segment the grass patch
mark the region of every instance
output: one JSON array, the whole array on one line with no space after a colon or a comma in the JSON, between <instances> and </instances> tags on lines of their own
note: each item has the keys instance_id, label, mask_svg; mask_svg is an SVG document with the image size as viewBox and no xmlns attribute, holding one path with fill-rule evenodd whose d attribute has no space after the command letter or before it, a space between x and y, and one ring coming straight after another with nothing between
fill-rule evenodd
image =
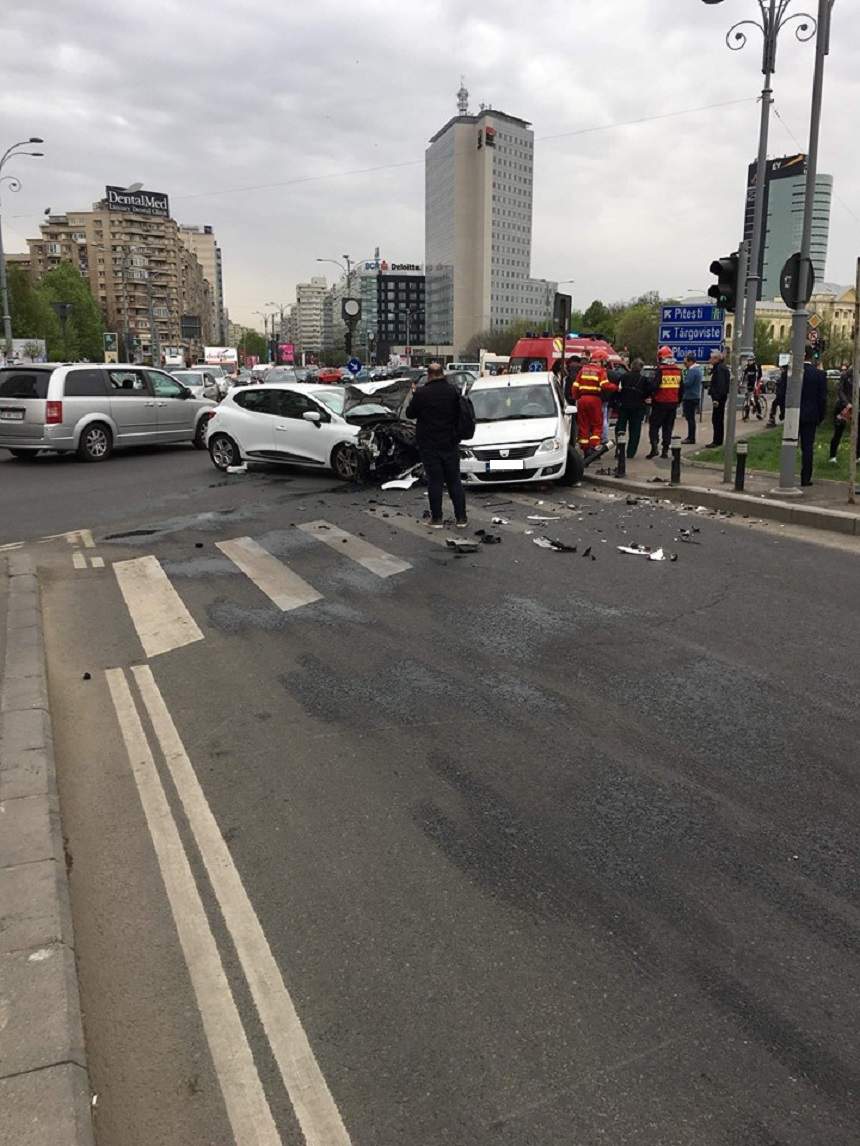
<instances>
[{"instance_id":1,"label":"grass patch","mask_svg":"<svg viewBox=\"0 0 860 1146\"><path fill-rule=\"evenodd\" d=\"M839 448L837 465L831 465L829 461L829 446L833 431L833 418L828 416L818 429L816 437L813 470L813 478L848 481L849 431L845 431ZM756 433L745 439L749 445L747 465L749 469L778 473L782 438L782 426ZM692 460L722 464L725 450L721 447L714 449L704 449L691 456ZM795 472L800 472L800 451L798 446Z\"/></svg>"}]
</instances>

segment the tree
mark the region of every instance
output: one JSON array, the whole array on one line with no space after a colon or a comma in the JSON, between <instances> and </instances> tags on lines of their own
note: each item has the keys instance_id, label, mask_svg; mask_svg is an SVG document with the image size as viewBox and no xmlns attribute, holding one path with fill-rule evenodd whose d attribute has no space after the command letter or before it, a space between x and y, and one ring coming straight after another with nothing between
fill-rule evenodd
<instances>
[{"instance_id":1,"label":"tree","mask_svg":"<svg viewBox=\"0 0 860 1146\"><path fill-rule=\"evenodd\" d=\"M55 361L64 359L59 320L48 301L38 290L34 289L27 274L19 267L13 265L7 267L13 335L17 339L42 339L46 341L48 360Z\"/></svg>"},{"instance_id":2,"label":"tree","mask_svg":"<svg viewBox=\"0 0 860 1146\"><path fill-rule=\"evenodd\" d=\"M755 323L754 346L755 358L759 364L777 364L779 353L790 350L790 340L786 338L781 341L774 338L771 332L771 324L765 320L757 319Z\"/></svg>"},{"instance_id":3,"label":"tree","mask_svg":"<svg viewBox=\"0 0 860 1146\"><path fill-rule=\"evenodd\" d=\"M583 315L583 326L586 332L603 334L609 341L613 340L615 320L611 311L599 300L594 300Z\"/></svg>"},{"instance_id":4,"label":"tree","mask_svg":"<svg viewBox=\"0 0 860 1146\"><path fill-rule=\"evenodd\" d=\"M260 334L254 331L246 330L243 334L238 346L237 351L241 360L248 356L257 357L261 362L267 360L268 352L268 347L266 339Z\"/></svg>"},{"instance_id":5,"label":"tree","mask_svg":"<svg viewBox=\"0 0 860 1146\"><path fill-rule=\"evenodd\" d=\"M467 360L477 361L481 349L500 355L509 355L517 341L530 331L535 329L536 324L532 320L518 319L501 329L492 329L480 331L469 340L465 348L465 356Z\"/></svg>"},{"instance_id":6,"label":"tree","mask_svg":"<svg viewBox=\"0 0 860 1146\"><path fill-rule=\"evenodd\" d=\"M70 303L71 310L64 326L60 323L61 358L67 361L86 359L92 361L102 361L104 345L103 341L104 327L101 312L92 295L88 282L71 263L63 262L46 274L36 288L36 293L49 303Z\"/></svg>"},{"instance_id":7,"label":"tree","mask_svg":"<svg viewBox=\"0 0 860 1146\"><path fill-rule=\"evenodd\" d=\"M616 349L620 351L626 349L630 357L639 357L648 362L653 361L656 353L659 329L659 305L651 301L639 302L627 307L616 320L614 337L613 341Z\"/></svg>"}]
</instances>

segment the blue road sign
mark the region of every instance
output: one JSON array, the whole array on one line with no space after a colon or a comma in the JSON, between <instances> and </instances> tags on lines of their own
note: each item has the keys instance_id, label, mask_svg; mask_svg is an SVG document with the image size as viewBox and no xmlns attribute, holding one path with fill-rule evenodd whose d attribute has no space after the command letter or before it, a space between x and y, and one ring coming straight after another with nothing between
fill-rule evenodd
<instances>
[{"instance_id":1,"label":"blue road sign","mask_svg":"<svg viewBox=\"0 0 860 1146\"><path fill-rule=\"evenodd\" d=\"M346 366L350 373L354 376L360 372L362 368L362 363L357 357L353 357L348 360Z\"/></svg>"},{"instance_id":2,"label":"blue road sign","mask_svg":"<svg viewBox=\"0 0 860 1146\"><path fill-rule=\"evenodd\" d=\"M661 307L661 320L659 328L659 345L669 345L678 361L689 354L699 361L707 361L714 350L722 349L724 338L724 309L709 305L672 305Z\"/></svg>"}]
</instances>

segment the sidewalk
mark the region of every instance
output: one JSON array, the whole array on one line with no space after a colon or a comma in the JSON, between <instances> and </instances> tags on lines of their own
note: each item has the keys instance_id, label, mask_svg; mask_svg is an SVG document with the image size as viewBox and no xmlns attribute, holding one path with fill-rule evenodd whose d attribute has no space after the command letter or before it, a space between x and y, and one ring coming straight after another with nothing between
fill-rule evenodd
<instances>
[{"instance_id":1,"label":"sidewalk","mask_svg":"<svg viewBox=\"0 0 860 1146\"><path fill-rule=\"evenodd\" d=\"M731 484L723 484L723 466L689 460L710 440L710 411L706 409L703 421L697 423L697 444L682 447L681 483L676 486L670 485L671 462L660 458L648 460L645 455L648 451L647 426L643 426L643 435L637 456L627 460L625 479L615 478L615 453L613 449L586 471L586 481L597 486L680 502L689 502L731 512L819 529L860 536L860 501L854 506L847 502L847 483L819 479L799 496L780 497L774 490L778 483L778 474L747 470L744 493L735 493L733 484L734 466ZM766 422L743 422L738 414L736 425L736 440L742 440L766 429ZM675 432L686 432L686 424L679 416Z\"/></svg>"},{"instance_id":2,"label":"sidewalk","mask_svg":"<svg viewBox=\"0 0 860 1146\"><path fill-rule=\"evenodd\" d=\"M0 564L0 602L7 605L0 619L4 634L0 689L0 993L0 1141L18 1146L93 1146L90 1101L76 971L74 943L55 774L38 583L31 557L16 552Z\"/></svg>"}]
</instances>

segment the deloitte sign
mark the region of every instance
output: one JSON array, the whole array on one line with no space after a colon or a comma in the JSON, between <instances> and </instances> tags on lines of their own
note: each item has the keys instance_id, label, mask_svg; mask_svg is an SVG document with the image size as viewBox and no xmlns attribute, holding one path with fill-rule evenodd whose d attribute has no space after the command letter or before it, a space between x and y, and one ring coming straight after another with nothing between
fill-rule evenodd
<instances>
[{"instance_id":1,"label":"deloitte sign","mask_svg":"<svg viewBox=\"0 0 860 1146\"><path fill-rule=\"evenodd\" d=\"M107 186L105 198L108 210L153 216L164 218L169 218L168 195L144 190L128 191L120 187Z\"/></svg>"}]
</instances>

